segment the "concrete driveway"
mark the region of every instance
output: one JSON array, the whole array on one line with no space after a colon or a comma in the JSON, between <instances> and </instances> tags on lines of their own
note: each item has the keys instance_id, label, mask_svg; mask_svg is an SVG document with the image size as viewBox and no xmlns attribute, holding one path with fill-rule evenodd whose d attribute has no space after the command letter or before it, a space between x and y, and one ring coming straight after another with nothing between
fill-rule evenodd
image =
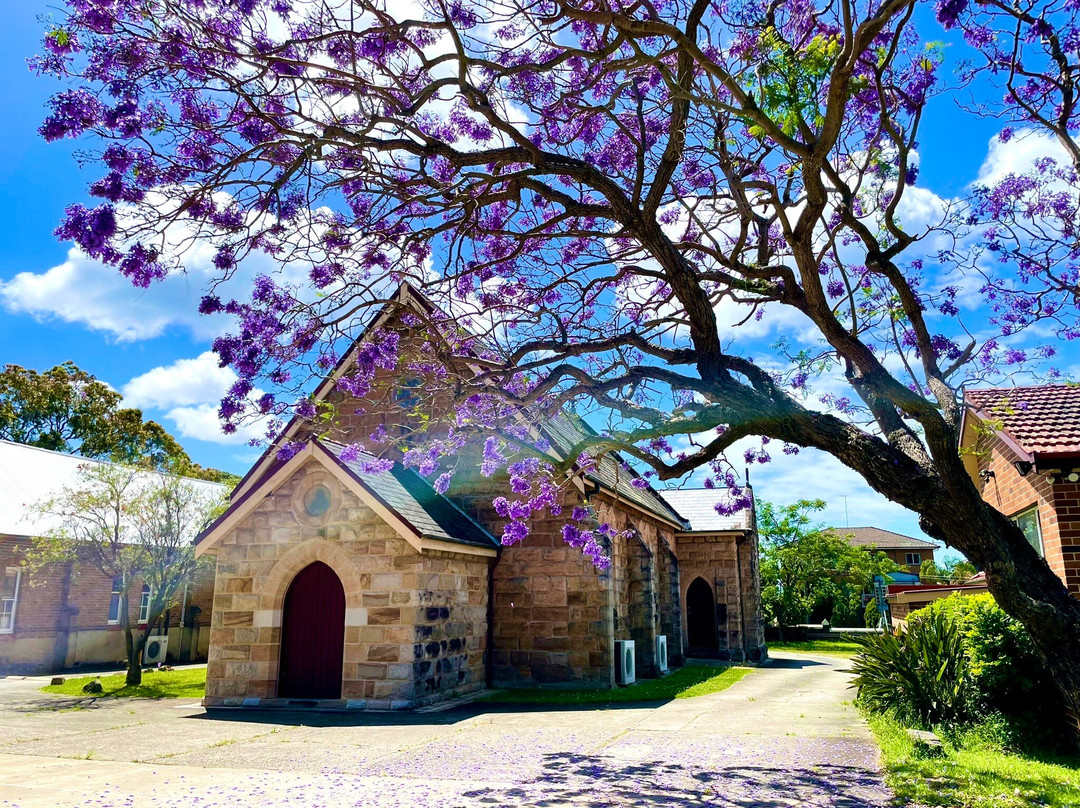
<instances>
[{"instance_id":1,"label":"concrete driveway","mask_svg":"<svg viewBox=\"0 0 1080 808\"><path fill-rule=\"evenodd\" d=\"M484 806L886 806L891 798L879 777L877 748L850 702L844 659L779 653L776 660L722 693L650 706L593 710L457 708L440 712L401 714L316 714L242 711L207 713L194 702L134 700L81 703L38 693L39 680L0 679L0 805L20 808L214 806L326 806L445 808Z\"/></svg>"}]
</instances>

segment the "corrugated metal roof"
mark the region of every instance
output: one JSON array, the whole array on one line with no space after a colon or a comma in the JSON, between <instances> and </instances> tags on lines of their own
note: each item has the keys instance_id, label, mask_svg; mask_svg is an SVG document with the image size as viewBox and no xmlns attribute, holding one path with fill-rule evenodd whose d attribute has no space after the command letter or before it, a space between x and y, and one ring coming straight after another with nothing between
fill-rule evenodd
<instances>
[{"instance_id":1,"label":"corrugated metal roof","mask_svg":"<svg viewBox=\"0 0 1080 808\"><path fill-rule=\"evenodd\" d=\"M874 527L853 527L849 528L833 528L830 532L839 537L844 539L850 544L857 547L874 546L879 549L908 550L937 549L938 545L932 542Z\"/></svg>"},{"instance_id":2,"label":"corrugated metal roof","mask_svg":"<svg viewBox=\"0 0 1080 808\"><path fill-rule=\"evenodd\" d=\"M717 513L716 505L730 500L732 496L728 489L679 489L663 490L659 492L663 499L689 523L691 532L718 532L751 530L751 513L749 509L743 509L727 516Z\"/></svg>"},{"instance_id":3,"label":"corrugated metal roof","mask_svg":"<svg viewBox=\"0 0 1080 808\"><path fill-rule=\"evenodd\" d=\"M363 470L363 461L375 459L362 453L362 459L347 461L340 458L345 446L328 440L318 440L317 443L323 447L358 480L423 536L450 542L487 547L499 547L499 542L486 530L445 497L436 492L432 486L414 471L395 463L389 471L382 473L368 473Z\"/></svg>"},{"instance_id":4,"label":"corrugated metal roof","mask_svg":"<svg viewBox=\"0 0 1080 808\"><path fill-rule=\"evenodd\" d=\"M109 465L105 462L48 450L0 439L0 534L20 536L38 536L60 527L59 518L34 512L32 506L59 495L65 487L76 486L79 481L79 467L89 465ZM227 494L228 486L208 481L191 480L210 495L219 496ZM152 472L146 472L147 477L154 476Z\"/></svg>"}]
</instances>

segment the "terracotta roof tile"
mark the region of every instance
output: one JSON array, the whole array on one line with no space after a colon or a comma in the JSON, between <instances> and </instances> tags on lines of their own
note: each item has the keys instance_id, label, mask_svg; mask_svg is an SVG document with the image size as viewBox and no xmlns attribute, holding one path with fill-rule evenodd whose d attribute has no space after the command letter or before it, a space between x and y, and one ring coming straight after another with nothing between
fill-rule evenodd
<instances>
[{"instance_id":1,"label":"terracotta roof tile","mask_svg":"<svg viewBox=\"0 0 1080 808\"><path fill-rule=\"evenodd\" d=\"M1080 386L1047 385L1037 386L972 390L965 392L965 401L984 417L1000 421L1004 429L1023 449L1032 454L1063 454L1080 453Z\"/></svg>"},{"instance_id":2,"label":"terracotta roof tile","mask_svg":"<svg viewBox=\"0 0 1080 808\"><path fill-rule=\"evenodd\" d=\"M833 528L829 532L845 540L854 547L860 547L873 546L880 550L912 550L937 549L938 545L932 542L912 537L875 527L852 527L848 528Z\"/></svg>"}]
</instances>

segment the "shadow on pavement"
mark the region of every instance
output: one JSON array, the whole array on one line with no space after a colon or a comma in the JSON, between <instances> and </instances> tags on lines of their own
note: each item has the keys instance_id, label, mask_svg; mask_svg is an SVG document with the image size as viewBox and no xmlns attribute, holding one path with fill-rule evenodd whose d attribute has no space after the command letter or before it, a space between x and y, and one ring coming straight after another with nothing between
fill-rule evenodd
<instances>
[{"instance_id":1,"label":"shadow on pavement","mask_svg":"<svg viewBox=\"0 0 1080 808\"><path fill-rule=\"evenodd\" d=\"M582 712L596 713L609 710L642 709L653 709L667 702L653 701L603 704L525 704L474 702L437 711L423 712L409 710L391 711L291 709L287 707L273 708L244 707L236 708L213 708L202 713L181 717L185 720L256 723L284 726L331 727L340 726L404 726L449 725L484 715L499 714Z\"/></svg>"},{"instance_id":2,"label":"shadow on pavement","mask_svg":"<svg viewBox=\"0 0 1080 808\"><path fill-rule=\"evenodd\" d=\"M782 658L770 657L768 661L762 664L763 667L782 669L801 669L811 667L815 667L828 666L828 663L817 660L806 658L797 658L786 657Z\"/></svg>"},{"instance_id":3,"label":"shadow on pavement","mask_svg":"<svg viewBox=\"0 0 1080 808\"><path fill-rule=\"evenodd\" d=\"M605 806L713 806L717 808L789 808L793 806L831 806L835 808L882 808L891 804L878 774L864 768L831 764L784 768L752 765L725 767L710 771L698 766L667 762L631 763L611 758L558 753L544 756L544 774L532 781L511 788L479 788L464 794L473 804L499 806L533 806L539 808L580 804L598 808Z\"/></svg>"}]
</instances>

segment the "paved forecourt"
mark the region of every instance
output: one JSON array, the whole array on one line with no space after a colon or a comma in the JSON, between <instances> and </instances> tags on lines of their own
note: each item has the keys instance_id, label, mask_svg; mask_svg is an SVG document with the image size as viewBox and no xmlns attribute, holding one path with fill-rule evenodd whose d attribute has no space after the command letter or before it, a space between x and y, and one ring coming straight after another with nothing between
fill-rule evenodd
<instances>
[{"instance_id":1,"label":"paved forecourt","mask_svg":"<svg viewBox=\"0 0 1080 808\"><path fill-rule=\"evenodd\" d=\"M886 806L890 797L878 772L878 752L851 701L844 659L778 653L775 660L722 693L649 706L581 710L463 707L430 713L329 714L222 711L207 713L196 702L169 700L71 701L38 693L40 679L0 679L0 807L85 808L198 806L204 808L278 805L437 808L484 806Z\"/></svg>"}]
</instances>

